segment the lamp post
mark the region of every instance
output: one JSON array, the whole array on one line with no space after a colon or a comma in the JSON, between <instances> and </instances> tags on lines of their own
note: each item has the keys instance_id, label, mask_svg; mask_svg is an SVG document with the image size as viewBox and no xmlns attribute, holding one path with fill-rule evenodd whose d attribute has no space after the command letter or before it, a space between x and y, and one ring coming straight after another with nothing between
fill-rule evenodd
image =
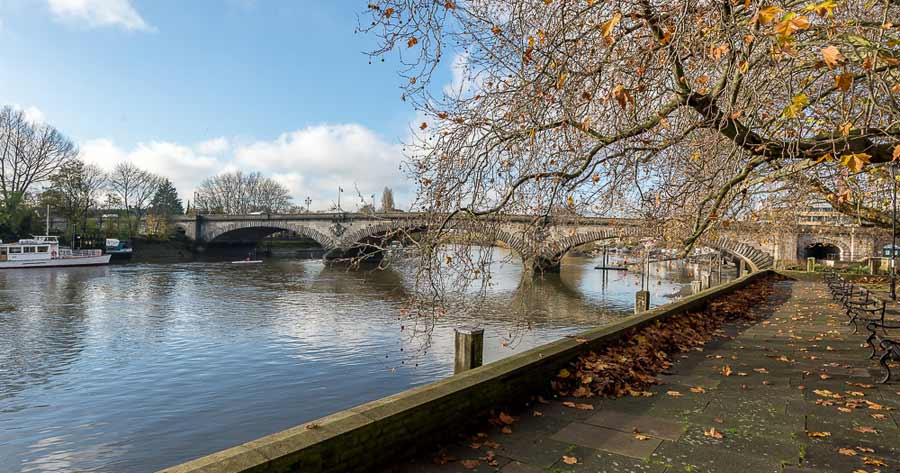
<instances>
[{"instance_id":1,"label":"lamp post","mask_svg":"<svg viewBox=\"0 0 900 473\"><path fill-rule=\"evenodd\" d=\"M310 197L308 196L307 196L304 202L307 206L307 213L310 213L310 206L312 201Z\"/></svg>"},{"instance_id":2,"label":"lamp post","mask_svg":"<svg viewBox=\"0 0 900 473\"><path fill-rule=\"evenodd\" d=\"M890 171L892 187L892 235L890 279L890 295L892 300L896 301L897 297L896 292L896 235L897 231L896 227L897 219L897 191L895 171L895 163L891 163Z\"/></svg>"}]
</instances>

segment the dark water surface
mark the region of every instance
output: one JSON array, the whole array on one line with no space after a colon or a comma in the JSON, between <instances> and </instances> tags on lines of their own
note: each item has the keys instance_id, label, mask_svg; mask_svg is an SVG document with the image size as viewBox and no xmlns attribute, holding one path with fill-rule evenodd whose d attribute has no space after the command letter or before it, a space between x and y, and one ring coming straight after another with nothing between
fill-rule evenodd
<instances>
[{"instance_id":1,"label":"dark water surface","mask_svg":"<svg viewBox=\"0 0 900 473\"><path fill-rule=\"evenodd\" d=\"M402 265L388 271L350 272L315 261L275 260L259 265L234 265L224 262L125 265L94 268L0 270L0 471L94 471L113 472L154 471L452 374L453 326L477 322L486 329L485 358L486 363L627 315L632 310L638 275L621 272L610 273L606 285L592 258L569 258L559 275L548 275L527 289L520 286L521 267L509 263L495 268L494 284L477 320L464 314L449 314L435 323L427 351L423 335L412 335L411 322L398 315L412 285L413 270ZM689 284L692 269L672 262L655 265L651 281L652 303L663 304ZM528 307L524 313L510 307Z\"/></svg>"}]
</instances>

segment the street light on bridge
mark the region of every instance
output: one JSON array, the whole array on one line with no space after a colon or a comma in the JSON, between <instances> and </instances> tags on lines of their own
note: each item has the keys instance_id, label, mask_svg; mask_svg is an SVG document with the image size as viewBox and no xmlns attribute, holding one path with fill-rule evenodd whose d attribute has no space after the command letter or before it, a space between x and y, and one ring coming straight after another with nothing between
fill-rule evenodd
<instances>
[{"instance_id":1,"label":"street light on bridge","mask_svg":"<svg viewBox=\"0 0 900 473\"><path fill-rule=\"evenodd\" d=\"M310 213L310 205L312 201L310 197L308 196L307 196L304 202L307 206L307 213Z\"/></svg>"}]
</instances>

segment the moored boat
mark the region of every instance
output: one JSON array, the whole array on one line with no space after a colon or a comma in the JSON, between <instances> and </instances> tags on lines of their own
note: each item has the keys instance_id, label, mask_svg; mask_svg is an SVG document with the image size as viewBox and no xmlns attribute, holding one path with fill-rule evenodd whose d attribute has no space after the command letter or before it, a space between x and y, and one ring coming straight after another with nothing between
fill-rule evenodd
<instances>
[{"instance_id":1,"label":"moored boat","mask_svg":"<svg viewBox=\"0 0 900 473\"><path fill-rule=\"evenodd\" d=\"M128 259L132 257L133 249L126 246L125 242L115 239L106 239L106 245L105 254L111 255L112 259Z\"/></svg>"},{"instance_id":2,"label":"moored boat","mask_svg":"<svg viewBox=\"0 0 900 473\"><path fill-rule=\"evenodd\" d=\"M14 243L4 243L0 240L0 269L13 269L47 267L88 266L109 264L110 255L104 255L102 250L74 250L60 247L57 237L53 236L39 236L29 239L24 239Z\"/></svg>"}]
</instances>

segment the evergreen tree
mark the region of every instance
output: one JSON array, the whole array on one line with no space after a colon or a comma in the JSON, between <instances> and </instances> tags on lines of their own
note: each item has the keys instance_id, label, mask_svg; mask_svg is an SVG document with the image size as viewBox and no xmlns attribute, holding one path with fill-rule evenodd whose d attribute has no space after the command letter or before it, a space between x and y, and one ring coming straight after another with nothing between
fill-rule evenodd
<instances>
[{"instance_id":1,"label":"evergreen tree","mask_svg":"<svg viewBox=\"0 0 900 473\"><path fill-rule=\"evenodd\" d=\"M383 191L382 200L382 212L390 212L395 210L395 206L392 189L386 186Z\"/></svg>"},{"instance_id":2,"label":"evergreen tree","mask_svg":"<svg viewBox=\"0 0 900 473\"><path fill-rule=\"evenodd\" d=\"M171 181L167 179L163 179L151 202L151 209L155 214L167 216L184 214L184 208L175 188Z\"/></svg>"}]
</instances>

